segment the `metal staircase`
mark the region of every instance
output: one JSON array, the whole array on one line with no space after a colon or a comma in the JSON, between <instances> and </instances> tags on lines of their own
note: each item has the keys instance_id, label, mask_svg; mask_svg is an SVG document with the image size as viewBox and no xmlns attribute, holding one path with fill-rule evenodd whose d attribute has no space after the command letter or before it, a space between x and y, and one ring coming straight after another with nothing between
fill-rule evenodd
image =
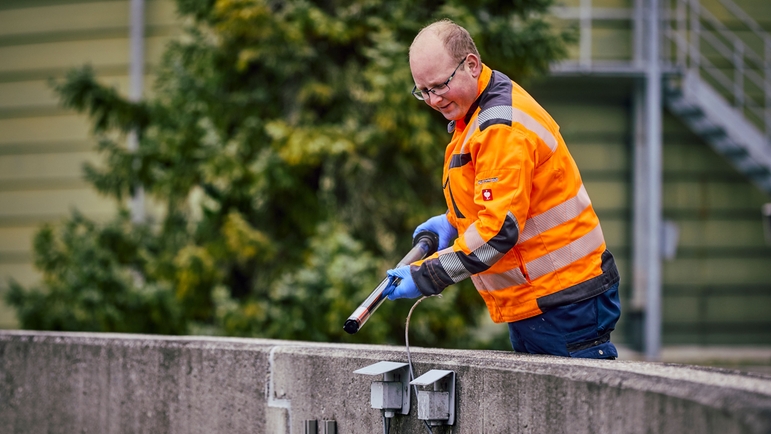
<instances>
[{"instance_id":1,"label":"metal staircase","mask_svg":"<svg viewBox=\"0 0 771 434\"><path fill-rule=\"evenodd\" d=\"M671 73L664 79L665 102L670 111L681 118L689 127L767 194L771 194L771 74L771 35L766 32L731 0L719 0L722 20L696 0L673 0L673 7L665 10L664 21L663 61ZM729 30L726 21L742 23L742 31Z\"/></svg>"},{"instance_id":2,"label":"metal staircase","mask_svg":"<svg viewBox=\"0 0 771 434\"><path fill-rule=\"evenodd\" d=\"M682 119L685 123L763 191L771 196L771 35L731 0L660 0L660 34L656 39L660 45L664 103L671 112ZM579 44L575 59L559 63L551 68L554 74L596 75L641 78L645 76L645 54L651 40L645 34L646 0L634 0L631 8L594 7L591 0L575 0L578 6L562 6L552 9L556 17L579 29ZM630 55L622 59L607 59L594 47L593 36L604 27L629 27Z\"/></svg>"},{"instance_id":3,"label":"metal staircase","mask_svg":"<svg viewBox=\"0 0 771 434\"><path fill-rule=\"evenodd\" d=\"M727 158L736 168L766 193L771 194L771 147L764 136L757 127L744 116L713 88L693 72L687 71L682 76L669 78L665 86L666 104L670 111L678 116L698 135L711 145L715 151Z\"/></svg>"}]
</instances>

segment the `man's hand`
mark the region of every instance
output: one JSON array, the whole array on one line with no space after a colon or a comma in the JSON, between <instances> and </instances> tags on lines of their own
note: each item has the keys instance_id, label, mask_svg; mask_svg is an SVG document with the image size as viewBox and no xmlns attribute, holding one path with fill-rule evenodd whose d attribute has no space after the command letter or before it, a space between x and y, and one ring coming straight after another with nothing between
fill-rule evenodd
<instances>
[{"instance_id":1,"label":"man's hand","mask_svg":"<svg viewBox=\"0 0 771 434\"><path fill-rule=\"evenodd\" d=\"M413 234L413 239L420 232L425 230L430 231L438 235L439 239L439 244L437 250L443 250L452 244L454 240L458 236L457 229L450 224L445 213L431 218L417 227Z\"/></svg>"},{"instance_id":2,"label":"man's hand","mask_svg":"<svg viewBox=\"0 0 771 434\"><path fill-rule=\"evenodd\" d=\"M387 275L391 277L391 283L385 292L389 300L394 300L404 298L408 298L413 299L421 296L422 294L415 285L410 270L410 266L406 265L395 269L388 270ZM402 279L398 285L394 285L394 280L398 278Z\"/></svg>"}]
</instances>

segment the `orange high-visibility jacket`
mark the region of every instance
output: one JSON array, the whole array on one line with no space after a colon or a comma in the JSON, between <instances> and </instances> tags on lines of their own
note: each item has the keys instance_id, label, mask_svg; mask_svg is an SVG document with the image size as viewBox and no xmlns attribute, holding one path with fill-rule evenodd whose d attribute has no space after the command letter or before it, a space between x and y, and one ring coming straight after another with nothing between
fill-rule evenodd
<instances>
[{"instance_id":1,"label":"orange high-visibility jacket","mask_svg":"<svg viewBox=\"0 0 771 434\"><path fill-rule=\"evenodd\" d=\"M613 257L607 249L599 222L583 184L578 169L565 144L555 121L527 92L503 74L484 65L478 84L480 94L464 119L449 123L453 136L446 150L443 178L443 189L448 207L447 218L460 234L453 245L423 260L412 264L411 271L418 289L425 295L437 294L450 285L470 277L486 303L493 322L511 322L535 316L551 308L587 299L602 293L620 279Z\"/></svg>"}]
</instances>

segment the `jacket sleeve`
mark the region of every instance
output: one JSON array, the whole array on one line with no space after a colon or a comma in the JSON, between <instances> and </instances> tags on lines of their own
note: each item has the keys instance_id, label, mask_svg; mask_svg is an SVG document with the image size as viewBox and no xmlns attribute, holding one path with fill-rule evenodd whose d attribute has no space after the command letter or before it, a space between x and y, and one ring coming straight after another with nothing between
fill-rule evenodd
<instances>
[{"instance_id":1,"label":"jacket sleeve","mask_svg":"<svg viewBox=\"0 0 771 434\"><path fill-rule=\"evenodd\" d=\"M464 186L467 191L473 191L473 197L457 199L467 201L466 208L475 210L474 215L467 216L471 221L466 230L460 234L452 246L424 260L412 264L411 271L417 287L425 295L439 294L446 287L490 268L516 245L530 206L530 195L535 164L537 142L527 130L516 126L496 125L477 133L468 143L474 170L473 186Z\"/></svg>"}]
</instances>

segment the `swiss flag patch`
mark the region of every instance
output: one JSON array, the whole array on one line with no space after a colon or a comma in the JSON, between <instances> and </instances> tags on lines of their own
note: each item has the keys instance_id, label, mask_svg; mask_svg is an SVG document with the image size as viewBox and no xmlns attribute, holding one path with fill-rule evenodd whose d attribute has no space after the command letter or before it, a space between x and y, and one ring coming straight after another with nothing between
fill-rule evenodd
<instances>
[{"instance_id":1,"label":"swiss flag patch","mask_svg":"<svg viewBox=\"0 0 771 434\"><path fill-rule=\"evenodd\" d=\"M489 201L493 199L492 189L483 189L482 192L482 197L484 201Z\"/></svg>"}]
</instances>

